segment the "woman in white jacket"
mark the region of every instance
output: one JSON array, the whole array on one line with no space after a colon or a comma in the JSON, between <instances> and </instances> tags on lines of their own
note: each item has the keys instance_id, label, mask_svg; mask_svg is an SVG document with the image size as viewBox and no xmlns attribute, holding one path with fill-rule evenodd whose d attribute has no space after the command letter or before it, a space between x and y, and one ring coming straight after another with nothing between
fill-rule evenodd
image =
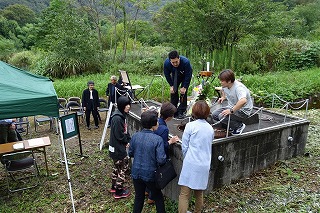
<instances>
[{"instance_id":1,"label":"woman in white jacket","mask_svg":"<svg viewBox=\"0 0 320 213\"><path fill-rule=\"evenodd\" d=\"M192 189L194 191L195 199L195 211L200 213L203 206L203 191L207 188L211 161L212 142L214 138L214 132L212 127L206 120L210 112L210 108L205 101L197 101L192 109L192 115L195 120L186 125L182 138L182 142L183 164L178 183L181 187L179 198L179 213L187 213L189 201Z\"/></svg>"}]
</instances>

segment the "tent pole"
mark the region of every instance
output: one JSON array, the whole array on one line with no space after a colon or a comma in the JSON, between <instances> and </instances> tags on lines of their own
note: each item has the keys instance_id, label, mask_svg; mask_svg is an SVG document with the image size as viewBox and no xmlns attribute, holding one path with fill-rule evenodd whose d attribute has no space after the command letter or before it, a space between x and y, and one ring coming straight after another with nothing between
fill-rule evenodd
<instances>
[{"instance_id":1,"label":"tent pole","mask_svg":"<svg viewBox=\"0 0 320 213\"><path fill-rule=\"evenodd\" d=\"M71 181L69 171L67 158L66 151L64 143L63 134L62 129L61 122L59 119L59 125L61 141L62 146L63 150L64 157L66 170L67 175L67 179L69 186L71 202L72 202L73 212L76 213L75 208L73 196L72 189Z\"/></svg>"}]
</instances>

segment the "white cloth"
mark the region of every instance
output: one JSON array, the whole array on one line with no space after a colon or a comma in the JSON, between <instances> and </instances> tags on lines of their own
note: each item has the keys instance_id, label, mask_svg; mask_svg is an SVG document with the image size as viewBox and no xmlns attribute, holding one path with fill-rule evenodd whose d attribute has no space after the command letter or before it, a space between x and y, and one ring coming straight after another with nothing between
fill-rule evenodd
<instances>
[{"instance_id":1,"label":"white cloth","mask_svg":"<svg viewBox=\"0 0 320 213\"><path fill-rule=\"evenodd\" d=\"M94 99L93 98L92 92L94 91L90 90L90 99Z\"/></svg>"},{"instance_id":2,"label":"white cloth","mask_svg":"<svg viewBox=\"0 0 320 213\"><path fill-rule=\"evenodd\" d=\"M233 86L229 89L226 87L222 87L223 91L225 94L228 101L228 107L232 109L241 98L245 98L247 99L247 103L239 110L241 111L247 115L249 116L251 113L253 107L253 103L251 98L249 89L243 84L240 82L236 80L235 79Z\"/></svg>"},{"instance_id":3,"label":"white cloth","mask_svg":"<svg viewBox=\"0 0 320 213\"><path fill-rule=\"evenodd\" d=\"M212 127L206 120L202 119L198 119L187 124L184 131L182 138L182 151L184 159L183 160L182 170L181 171L178 184L188 187L195 190L206 190L208 183L210 166L211 162L212 148L212 142L214 138L214 132Z\"/></svg>"}]
</instances>

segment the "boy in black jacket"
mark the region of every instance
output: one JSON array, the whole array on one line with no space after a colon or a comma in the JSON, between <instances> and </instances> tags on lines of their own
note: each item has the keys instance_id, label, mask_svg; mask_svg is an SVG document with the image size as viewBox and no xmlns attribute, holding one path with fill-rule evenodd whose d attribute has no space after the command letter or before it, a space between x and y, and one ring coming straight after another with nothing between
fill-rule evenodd
<instances>
[{"instance_id":1,"label":"boy in black jacket","mask_svg":"<svg viewBox=\"0 0 320 213\"><path fill-rule=\"evenodd\" d=\"M99 128L98 123L98 110L100 106L98 91L95 89L94 88L94 82L92 81L87 82L88 88L83 91L82 98L82 106L85 112L86 117L86 121L87 129L91 130L90 125L90 117L91 111L93 116L95 124L95 129Z\"/></svg>"},{"instance_id":2,"label":"boy in black jacket","mask_svg":"<svg viewBox=\"0 0 320 213\"><path fill-rule=\"evenodd\" d=\"M121 198L125 198L130 195L130 191L124 188L123 186L126 181L128 173L129 165L129 159L126 148L130 147L129 146L129 142L131 138L127 128L126 116L130 109L130 101L128 97L122 96L117 99L117 108L112 115L109 145L109 156L113 159L114 167L111 176L112 182L112 186L110 192L114 193L113 195L115 199Z\"/></svg>"}]
</instances>

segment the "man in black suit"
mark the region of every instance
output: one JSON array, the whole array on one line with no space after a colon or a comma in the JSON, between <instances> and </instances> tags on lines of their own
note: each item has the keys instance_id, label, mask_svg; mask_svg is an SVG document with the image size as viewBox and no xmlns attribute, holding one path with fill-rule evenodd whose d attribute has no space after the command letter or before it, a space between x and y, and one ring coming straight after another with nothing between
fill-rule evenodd
<instances>
[{"instance_id":1,"label":"man in black suit","mask_svg":"<svg viewBox=\"0 0 320 213\"><path fill-rule=\"evenodd\" d=\"M82 106L85 112L86 118L87 129L91 130L90 125L90 113L92 112L95 124L95 129L99 128L98 123L98 110L100 106L99 99L98 91L95 89L94 88L94 83L93 81L89 81L87 85L88 85L88 88L83 91L82 98Z\"/></svg>"},{"instance_id":2,"label":"man in black suit","mask_svg":"<svg viewBox=\"0 0 320 213\"><path fill-rule=\"evenodd\" d=\"M110 106L110 103L116 103L116 97L117 95L117 98L121 96L124 90L125 90L121 84L117 82L117 77L113 75L113 76L110 77L110 83L108 83L106 90L106 95L108 98L108 106ZM120 92L116 95L116 88L120 90L122 90L117 92Z\"/></svg>"}]
</instances>

